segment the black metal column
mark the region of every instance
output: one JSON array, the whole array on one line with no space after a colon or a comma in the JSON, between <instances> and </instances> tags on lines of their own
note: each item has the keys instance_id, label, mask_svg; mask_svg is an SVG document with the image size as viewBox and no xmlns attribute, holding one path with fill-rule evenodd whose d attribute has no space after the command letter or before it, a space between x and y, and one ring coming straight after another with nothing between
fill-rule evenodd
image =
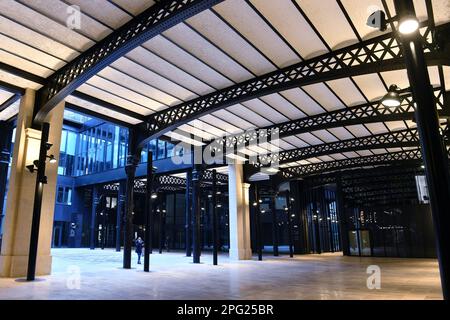
<instances>
[{"instance_id":1,"label":"black metal column","mask_svg":"<svg viewBox=\"0 0 450 320\"><path fill-rule=\"evenodd\" d=\"M97 221L97 207L99 203L98 194L98 186L94 185L92 188L92 196L91 211L91 215L90 236L90 249L93 250L95 249L96 239L96 235L97 227L96 229Z\"/></svg>"},{"instance_id":2,"label":"black metal column","mask_svg":"<svg viewBox=\"0 0 450 320\"><path fill-rule=\"evenodd\" d=\"M117 202L116 223L116 251L118 252L122 251L121 250L122 241L121 243L122 235L122 230L123 212L125 200L125 187L126 189L125 181L120 181L119 184L118 197Z\"/></svg>"},{"instance_id":3,"label":"black metal column","mask_svg":"<svg viewBox=\"0 0 450 320\"><path fill-rule=\"evenodd\" d=\"M260 261L262 261L262 236L261 219L260 200L258 187L255 183L255 219L256 229L255 227L256 235L256 243L257 247L258 259Z\"/></svg>"},{"instance_id":4,"label":"black metal column","mask_svg":"<svg viewBox=\"0 0 450 320\"><path fill-rule=\"evenodd\" d=\"M150 263L150 254L152 245L153 223L153 206L152 202L153 182L153 157L152 152L148 149L147 174L145 201L145 234L144 257L144 271L149 273Z\"/></svg>"},{"instance_id":5,"label":"black metal column","mask_svg":"<svg viewBox=\"0 0 450 320\"><path fill-rule=\"evenodd\" d=\"M275 203L276 198L276 194L274 194L270 196L270 209L272 217L272 227L273 247L273 252L274 256L279 256L279 232L277 215Z\"/></svg>"},{"instance_id":6,"label":"black metal column","mask_svg":"<svg viewBox=\"0 0 450 320\"><path fill-rule=\"evenodd\" d=\"M292 211L290 197L290 192L286 190L285 194L286 200L286 207L288 230L289 253L291 259L294 255L293 242L293 240L292 218L291 215L292 215Z\"/></svg>"},{"instance_id":7,"label":"black metal column","mask_svg":"<svg viewBox=\"0 0 450 320\"><path fill-rule=\"evenodd\" d=\"M218 229L217 208L217 175L216 170L213 170L212 175L213 175L212 180L212 227L213 249L213 265L217 265L218 263Z\"/></svg>"},{"instance_id":8,"label":"black metal column","mask_svg":"<svg viewBox=\"0 0 450 320\"><path fill-rule=\"evenodd\" d=\"M317 207L317 191L315 190L311 190L311 200L313 204L313 215L314 233L314 237L315 243L316 253L321 254L322 252L321 246L320 231L320 223L321 211L320 213Z\"/></svg>"},{"instance_id":9,"label":"black metal column","mask_svg":"<svg viewBox=\"0 0 450 320\"><path fill-rule=\"evenodd\" d=\"M30 237L29 256L28 262L27 277L27 281L33 281L35 278L36 265L37 259L39 234L41 215L41 210L44 184L47 184L47 177L45 176L46 162L48 146L48 142L50 126L49 123L43 123L41 133L41 138L39 156L37 167L37 173L35 189L35 195L34 199L32 221Z\"/></svg>"},{"instance_id":10,"label":"black metal column","mask_svg":"<svg viewBox=\"0 0 450 320\"><path fill-rule=\"evenodd\" d=\"M186 175L186 183L185 206L185 234L186 256L190 257L192 253L191 244L191 236L192 238L191 229L192 220L191 201L191 194L192 172L188 171Z\"/></svg>"},{"instance_id":11,"label":"black metal column","mask_svg":"<svg viewBox=\"0 0 450 320\"><path fill-rule=\"evenodd\" d=\"M192 173L192 211L194 220L193 227L193 263L200 263L201 245L201 215L200 192L200 188L201 170L200 165L195 165L194 170Z\"/></svg>"},{"instance_id":12,"label":"black metal column","mask_svg":"<svg viewBox=\"0 0 450 320\"><path fill-rule=\"evenodd\" d=\"M8 168L10 160L10 154L12 134L13 129L11 125L7 123L0 122L0 232L1 234L3 219L3 213L5 206L4 200L6 196L7 182Z\"/></svg>"},{"instance_id":13,"label":"black metal column","mask_svg":"<svg viewBox=\"0 0 450 320\"><path fill-rule=\"evenodd\" d=\"M344 256L350 256L349 235L349 231L346 214L345 213L344 199L342 191L342 180L339 174L337 178L336 187L336 205L338 221L339 231L341 242L342 250Z\"/></svg>"},{"instance_id":14,"label":"black metal column","mask_svg":"<svg viewBox=\"0 0 450 320\"><path fill-rule=\"evenodd\" d=\"M127 177L126 184L126 203L125 216L124 239L124 245L123 268L126 269L131 269L131 260L133 237L133 221L134 199L134 182L135 178L136 168L139 162L139 153L137 149L137 137L136 133L132 130L130 130L129 135L128 154L127 159L127 163L125 169Z\"/></svg>"},{"instance_id":15,"label":"black metal column","mask_svg":"<svg viewBox=\"0 0 450 320\"><path fill-rule=\"evenodd\" d=\"M159 229L158 227L159 233L158 231L159 254L162 254L163 250L163 210L160 204L161 203L160 200L157 206L158 220ZM162 195L158 196L161 197L161 196Z\"/></svg>"},{"instance_id":16,"label":"black metal column","mask_svg":"<svg viewBox=\"0 0 450 320\"><path fill-rule=\"evenodd\" d=\"M450 190L449 167L447 155L439 130L439 122L437 110L424 55L423 42L419 30L409 35L401 35L400 39L403 49L410 84L416 104L416 117L429 192L433 221L435 232L443 295L446 300L450 300L450 201ZM415 16L415 10L412 0L394 0L397 15L400 19L409 15Z\"/></svg>"}]
</instances>

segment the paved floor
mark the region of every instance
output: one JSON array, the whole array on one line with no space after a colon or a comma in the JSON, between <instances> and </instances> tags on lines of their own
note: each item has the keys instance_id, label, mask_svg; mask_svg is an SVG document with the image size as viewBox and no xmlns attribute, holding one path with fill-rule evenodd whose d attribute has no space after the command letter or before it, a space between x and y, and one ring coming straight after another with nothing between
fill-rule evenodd
<instances>
[{"instance_id":1,"label":"paved floor","mask_svg":"<svg viewBox=\"0 0 450 320\"><path fill-rule=\"evenodd\" d=\"M442 299L436 260L343 257L337 254L299 256L293 259L285 256L277 258L265 257L264 262L252 261L230 262L225 255L219 257L220 266L211 266L211 254L202 254L202 264L195 265L181 253L168 253L152 255L152 273L145 273L133 262L133 270L124 270L120 268L122 255L111 250L65 249L55 249L53 253L53 275L44 277L33 283L22 282L15 279L0 279L0 299L191 299L432 299ZM371 290L367 289L367 268L371 265L378 265L381 270L381 290Z\"/></svg>"}]
</instances>

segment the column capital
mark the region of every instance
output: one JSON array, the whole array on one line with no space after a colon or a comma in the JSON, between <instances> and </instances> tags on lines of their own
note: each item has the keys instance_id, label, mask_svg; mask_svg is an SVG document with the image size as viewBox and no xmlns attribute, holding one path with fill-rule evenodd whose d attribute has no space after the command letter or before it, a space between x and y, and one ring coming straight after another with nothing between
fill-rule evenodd
<instances>
[{"instance_id":1,"label":"column capital","mask_svg":"<svg viewBox=\"0 0 450 320\"><path fill-rule=\"evenodd\" d=\"M244 189L250 189L251 185L250 183L243 183L242 185Z\"/></svg>"}]
</instances>

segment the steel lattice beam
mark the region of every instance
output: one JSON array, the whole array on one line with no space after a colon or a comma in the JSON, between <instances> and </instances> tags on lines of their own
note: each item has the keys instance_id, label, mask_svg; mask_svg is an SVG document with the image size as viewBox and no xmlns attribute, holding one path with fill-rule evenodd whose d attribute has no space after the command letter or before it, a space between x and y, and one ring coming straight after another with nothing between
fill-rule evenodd
<instances>
[{"instance_id":1,"label":"steel lattice beam","mask_svg":"<svg viewBox=\"0 0 450 320\"><path fill-rule=\"evenodd\" d=\"M415 110L413 98L410 94L404 94L401 106L394 108L387 108L379 101L359 105L352 107L324 113L300 119L290 121L258 129L254 130L250 130L241 134L227 136L213 141L207 142L207 147L235 151L247 146L256 145L262 141L269 141L271 136L280 139L295 135L321 130L358 124L386 122L391 121L413 120ZM440 88L435 88L436 105L441 109L446 108L445 104L444 93Z\"/></svg>"},{"instance_id":2,"label":"steel lattice beam","mask_svg":"<svg viewBox=\"0 0 450 320\"><path fill-rule=\"evenodd\" d=\"M263 164L272 164L270 163L284 164L304 160L315 157L332 154L373 149L405 147L415 147L419 145L419 139L417 129L407 129L399 131L351 139L336 142L317 145L265 155L259 156L256 163L254 165L259 166L263 166Z\"/></svg>"},{"instance_id":3,"label":"steel lattice beam","mask_svg":"<svg viewBox=\"0 0 450 320\"><path fill-rule=\"evenodd\" d=\"M204 115L249 100L266 95L305 85L346 77L377 72L404 69L404 64L402 50L392 32L369 40L331 52L255 78L192 100L166 110L148 116L146 127L147 137L140 144L144 145L149 141L175 129L182 124L187 123ZM432 65L447 63L450 57L435 46L433 37L427 36L425 50L427 55L428 63ZM433 31L437 33L446 32L450 28L450 24L446 24ZM428 27L426 33L428 36L432 30Z\"/></svg>"},{"instance_id":4,"label":"steel lattice beam","mask_svg":"<svg viewBox=\"0 0 450 320\"><path fill-rule=\"evenodd\" d=\"M223 1L224 0L168 0L158 2L148 9L112 33L79 56L48 78L44 87L39 90L38 95L38 105L39 109L35 117L35 121L39 123L43 121L47 113L66 97L76 90L77 88L101 70L130 51L173 26Z\"/></svg>"},{"instance_id":5,"label":"steel lattice beam","mask_svg":"<svg viewBox=\"0 0 450 320\"><path fill-rule=\"evenodd\" d=\"M369 156L353 158L336 161L324 162L313 164L283 169L281 171L282 177L287 179L300 178L305 176L318 174L326 172L336 171L358 167L373 166L400 164L406 165L407 164L416 164L422 161L421 153L419 149L413 149L413 150L391 153Z\"/></svg>"},{"instance_id":6,"label":"steel lattice beam","mask_svg":"<svg viewBox=\"0 0 450 320\"><path fill-rule=\"evenodd\" d=\"M256 162L252 165L259 167L273 163L284 164L304 160L315 157L332 154L373 149L418 147L420 143L419 136L417 129L407 129L403 130L368 136L345 140L336 142L317 145L275 153L258 156ZM444 139L448 141L449 128L446 126L440 130Z\"/></svg>"}]
</instances>

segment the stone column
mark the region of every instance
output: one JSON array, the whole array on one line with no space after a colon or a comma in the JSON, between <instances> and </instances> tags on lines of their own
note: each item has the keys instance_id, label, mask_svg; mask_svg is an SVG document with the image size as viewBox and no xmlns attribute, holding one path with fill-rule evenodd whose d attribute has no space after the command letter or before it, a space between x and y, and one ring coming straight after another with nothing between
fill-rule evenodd
<instances>
[{"instance_id":1,"label":"stone column","mask_svg":"<svg viewBox=\"0 0 450 320\"><path fill-rule=\"evenodd\" d=\"M31 173L25 168L38 158L40 139L40 131L31 128L35 98L35 91L28 89L22 98L18 115L15 141L7 202L7 209L4 223L2 247L0 259L0 277L21 277L26 276L30 241L31 226L36 178L36 173ZM51 164L47 162L46 171L48 182L44 187L42 205L36 273L38 275L47 275L51 273L51 246L57 177L58 164ZM50 114L45 121L50 123L49 143L53 144L48 153L59 159L59 153L61 134L63 121L64 103L60 103Z\"/></svg>"},{"instance_id":2,"label":"stone column","mask_svg":"<svg viewBox=\"0 0 450 320\"><path fill-rule=\"evenodd\" d=\"M250 241L250 219L249 196L249 184L244 183L243 166L242 164L233 164L229 166L229 216L230 248L229 255L231 260L248 260L252 258L252 255Z\"/></svg>"}]
</instances>

